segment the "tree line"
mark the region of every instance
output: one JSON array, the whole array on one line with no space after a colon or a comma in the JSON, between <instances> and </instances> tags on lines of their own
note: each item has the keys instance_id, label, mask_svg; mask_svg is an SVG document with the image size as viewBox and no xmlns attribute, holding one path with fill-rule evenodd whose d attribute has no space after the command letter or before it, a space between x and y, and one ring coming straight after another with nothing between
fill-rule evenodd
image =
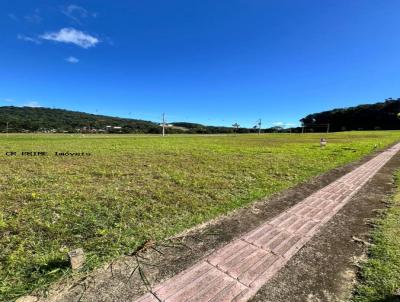
<instances>
[{"instance_id":1,"label":"tree line","mask_svg":"<svg viewBox=\"0 0 400 302\"><path fill-rule=\"evenodd\" d=\"M400 99L390 99L392 98L384 100L386 101L373 104L365 104L347 108L335 109L318 113L310 114L300 120L307 129L315 132L326 131L326 129L318 126L322 124L329 125L329 130L333 132L357 130L391 130L400 129Z\"/></svg>"},{"instance_id":2,"label":"tree line","mask_svg":"<svg viewBox=\"0 0 400 302\"><path fill-rule=\"evenodd\" d=\"M38 107L26 107L4 106L0 108L0 132L40 132L71 133L133 133L156 134L161 134L162 126L158 123L143 120L113 117L86 113L67 110ZM244 128L234 129L230 127L207 126L199 124L182 122L178 122L166 125L166 132L170 134L181 133L206 134L229 133L249 133L256 131L250 128Z\"/></svg>"},{"instance_id":3,"label":"tree line","mask_svg":"<svg viewBox=\"0 0 400 302\"><path fill-rule=\"evenodd\" d=\"M0 108L0 132L60 132L75 133L79 132L90 133L130 133L161 134L162 128L159 123L143 120L113 117L60 109L26 107L4 106ZM329 124L329 131L335 132L357 130L389 130L400 129L400 99L388 99L383 102L372 104L359 105L354 107L335 109L318 113L310 114L300 120L304 128L306 132L326 132ZM243 127L208 126L196 123L182 122L174 122L166 126L166 132L171 134L176 133L202 134L235 133L259 133L258 127L247 128ZM303 132L303 127L285 128L276 126L268 128L260 129L260 133L283 132Z\"/></svg>"}]
</instances>

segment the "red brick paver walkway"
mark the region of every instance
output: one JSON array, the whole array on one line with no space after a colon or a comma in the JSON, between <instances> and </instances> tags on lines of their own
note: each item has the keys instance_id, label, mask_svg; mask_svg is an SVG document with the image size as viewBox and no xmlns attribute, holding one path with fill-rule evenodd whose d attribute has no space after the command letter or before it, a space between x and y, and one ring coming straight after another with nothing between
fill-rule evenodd
<instances>
[{"instance_id":1,"label":"red brick paver walkway","mask_svg":"<svg viewBox=\"0 0 400 302\"><path fill-rule=\"evenodd\" d=\"M151 292L139 298L134 302L156 302L161 301L174 302L232 302L247 301L272 277L282 268L293 255L310 240L315 233L339 211L350 199L357 192L365 185L368 180L400 150L400 143L377 155L369 161L303 200L294 206L255 229L216 251L212 255L170 279L154 287Z\"/></svg>"}]
</instances>

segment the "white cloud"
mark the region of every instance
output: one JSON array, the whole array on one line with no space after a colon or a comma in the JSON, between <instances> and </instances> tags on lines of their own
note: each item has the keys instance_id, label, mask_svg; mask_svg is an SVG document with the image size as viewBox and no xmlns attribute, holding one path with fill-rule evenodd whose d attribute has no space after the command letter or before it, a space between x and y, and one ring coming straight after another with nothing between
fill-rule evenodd
<instances>
[{"instance_id":1,"label":"white cloud","mask_svg":"<svg viewBox=\"0 0 400 302\"><path fill-rule=\"evenodd\" d=\"M16 37L20 40L21 40L34 43L37 44L41 44L41 41L40 40L36 38L23 35L20 34Z\"/></svg>"},{"instance_id":2,"label":"white cloud","mask_svg":"<svg viewBox=\"0 0 400 302\"><path fill-rule=\"evenodd\" d=\"M79 59L75 57L71 56L67 57L69 58L65 58L65 62L66 61L70 63L75 64L79 62Z\"/></svg>"},{"instance_id":3,"label":"white cloud","mask_svg":"<svg viewBox=\"0 0 400 302\"><path fill-rule=\"evenodd\" d=\"M86 49L87 48L93 47L101 41L98 38L73 28L63 28L57 32L53 32L42 34L44 35L38 36L42 39L65 43L71 43Z\"/></svg>"},{"instance_id":4,"label":"white cloud","mask_svg":"<svg viewBox=\"0 0 400 302\"><path fill-rule=\"evenodd\" d=\"M286 124L283 122L273 122L272 124L275 126L283 126Z\"/></svg>"},{"instance_id":5,"label":"white cloud","mask_svg":"<svg viewBox=\"0 0 400 302\"><path fill-rule=\"evenodd\" d=\"M38 102L34 101L29 101L29 102L23 105L23 106L28 107L41 107L41 106Z\"/></svg>"},{"instance_id":6,"label":"white cloud","mask_svg":"<svg viewBox=\"0 0 400 302\"><path fill-rule=\"evenodd\" d=\"M98 14L96 13L90 13L89 11L82 7L77 5L72 4L62 8L61 12L66 16L76 23L80 24L82 23L81 21L88 18L89 17L96 18Z\"/></svg>"}]
</instances>

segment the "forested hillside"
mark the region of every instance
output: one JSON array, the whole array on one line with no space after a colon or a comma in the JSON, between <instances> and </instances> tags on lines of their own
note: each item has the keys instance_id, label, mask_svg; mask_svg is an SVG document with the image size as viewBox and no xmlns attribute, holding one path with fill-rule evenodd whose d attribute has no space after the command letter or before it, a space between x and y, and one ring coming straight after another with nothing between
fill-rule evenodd
<instances>
[{"instance_id":1,"label":"forested hillside","mask_svg":"<svg viewBox=\"0 0 400 302\"><path fill-rule=\"evenodd\" d=\"M59 109L5 106L0 108L0 132L63 132L74 133L78 132L87 133L161 133L161 125L155 122L133 119L121 118ZM400 99L389 99L381 103L360 105L354 107L335 109L318 113L311 114L300 120L305 127L305 132L325 132L329 124L329 132L357 130L387 130L400 129ZM227 127L209 126L196 123L184 122L174 122L166 125L166 133L175 133L213 134L222 133L253 133L258 132L258 128ZM292 128L273 127L260 130L262 132L302 132L302 127Z\"/></svg>"},{"instance_id":2,"label":"forested hillside","mask_svg":"<svg viewBox=\"0 0 400 302\"><path fill-rule=\"evenodd\" d=\"M161 133L162 129L159 123L148 121L99 115L85 113L60 109L55 109L39 107L23 107L5 106L0 108L0 132L63 132L74 133L78 132L87 133L142 133L157 134ZM256 130L252 128L239 128L211 126L186 122L178 122L174 123L166 124L166 133L177 133L212 134L221 133L244 133L255 132Z\"/></svg>"},{"instance_id":3,"label":"forested hillside","mask_svg":"<svg viewBox=\"0 0 400 302\"><path fill-rule=\"evenodd\" d=\"M62 132L75 133L79 132L84 133L151 133L161 133L162 129L159 123L148 121L99 115L85 113L60 109L55 109L39 107L23 107L5 106L0 108L0 132ZM242 128L234 129L230 127L219 127L183 122L175 122L177 123L166 124L166 133L197 133L201 134L228 133L236 132L241 133L245 133L254 132L254 129Z\"/></svg>"},{"instance_id":4,"label":"forested hillside","mask_svg":"<svg viewBox=\"0 0 400 302\"><path fill-rule=\"evenodd\" d=\"M8 106L6 107L0 107L0 132L6 132L8 123L8 132L31 132L38 131L61 132L102 132L100 131L131 133L129 132L148 133L159 133L159 127L156 123L140 120L119 118L58 109L25 107L20 107Z\"/></svg>"},{"instance_id":5,"label":"forested hillside","mask_svg":"<svg viewBox=\"0 0 400 302\"><path fill-rule=\"evenodd\" d=\"M307 126L307 129L312 129L316 131L323 129L325 131L324 127L320 128L319 125L324 124L329 124L330 131L334 132L338 131L359 130L389 130L400 129L400 120L398 115L400 112L400 99L387 99L386 101L374 104L368 104L352 107L339 109L335 109L318 113L311 114L300 120ZM315 129L313 129L313 125L315 125Z\"/></svg>"}]
</instances>

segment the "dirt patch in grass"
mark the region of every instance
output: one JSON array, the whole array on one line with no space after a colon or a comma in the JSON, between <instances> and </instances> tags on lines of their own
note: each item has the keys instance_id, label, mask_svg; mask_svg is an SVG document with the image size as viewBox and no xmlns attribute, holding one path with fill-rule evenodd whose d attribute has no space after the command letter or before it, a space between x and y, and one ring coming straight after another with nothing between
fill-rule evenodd
<instances>
[{"instance_id":1,"label":"dirt patch in grass","mask_svg":"<svg viewBox=\"0 0 400 302\"><path fill-rule=\"evenodd\" d=\"M266 220L270 219L351 170L372 157L368 156L361 161L332 170L306 183L263 200L195 228L175 237L155 243L149 241L141 252L121 258L80 280L72 278L67 282L57 284L47 298L42 301L131 301L149 290L151 286L169 278L185 269L236 237L258 226ZM400 160L397 155L377 175L320 233L296 255L271 283L265 286L253 301L308 301L329 301L326 297L336 298L348 294L351 290L354 273L354 257L361 255L364 248L358 243L352 241L352 236L361 236L369 230L363 219L371 217L374 209L384 206L380 202L392 188L391 171L400 164Z\"/></svg>"}]
</instances>

